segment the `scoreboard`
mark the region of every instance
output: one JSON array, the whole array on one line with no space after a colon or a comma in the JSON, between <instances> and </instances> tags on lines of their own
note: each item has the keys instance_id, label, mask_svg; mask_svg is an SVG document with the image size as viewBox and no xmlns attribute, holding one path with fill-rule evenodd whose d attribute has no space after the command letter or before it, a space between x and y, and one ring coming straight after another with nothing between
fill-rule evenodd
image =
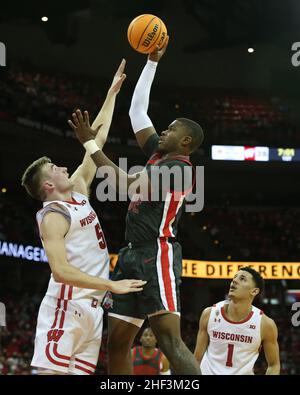
<instances>
[{"instance_id":1,"label":"scoreboard","mask_svg":"<svg viewBox=\"0 0 300 395\"><path fill-rule=\"evenodd\" d=\"M292 162L300 161L300 149L294 148L273 148L262 146L240 146L218 145L212 145L211 152L211 158L214 160L243 161L257 161L263 162L273 161Z\"/></svg>"}]
</instances>

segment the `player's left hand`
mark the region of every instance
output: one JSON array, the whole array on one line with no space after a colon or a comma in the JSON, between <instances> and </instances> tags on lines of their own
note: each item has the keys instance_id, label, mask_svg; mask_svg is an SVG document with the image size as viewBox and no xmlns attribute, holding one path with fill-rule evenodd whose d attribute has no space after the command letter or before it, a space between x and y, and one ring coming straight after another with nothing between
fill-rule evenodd
<instances>
[{"instance_id":1,"label":"player's left hand","mask_svg":"<svg viewBox=\"0 0 300 395\"><path fill-rule=\"evenodd\" d=\"M84 111L84 117L82 114L81 110L77 109L72 115L72 121L68 119L68 124L71 126L75 133L79 141L83 144L89 140L93 140L95 136L98 132L102 125L99 125L97 129L93 130L90 125L89 116L88 111Z\"/></svg>"},{"instance_id":2,"label":"player's left hand","mask_svg":"<svg viewBox=\"0 0 300 395\"><path fill-rule=\"evenodd\" d=\"M116 73L115 73L110 89L109 87L109 92L111 93L118 94L124 81L126 77L126 75L124 72L125 67L126 63L126 60L123 58Z\"/></svg>"}]
</instances>

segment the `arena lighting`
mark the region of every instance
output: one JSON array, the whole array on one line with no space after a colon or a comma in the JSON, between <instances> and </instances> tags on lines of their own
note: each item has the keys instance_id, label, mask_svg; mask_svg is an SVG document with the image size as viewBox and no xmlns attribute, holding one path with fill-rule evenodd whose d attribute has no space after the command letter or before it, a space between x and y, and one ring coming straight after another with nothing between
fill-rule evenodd
<instances>
[{"instance_id":1,"label":"arena lighting","mask_svg":"<svg viewBox=\"0 0 300 395\"><path fill-rule=\"evenodd\" d=\"M254 53L254 48L250 47L248 49L248 53Z\"/></svg>"},{"instance_id":2,"label":"arena lighting","mask_svg":"<svg viewBox=\"0 0 300 395\"><path fill-rule=\"evenodd\" d=\"M40 19L44 22L47 22L48 21L48 17L47 16L44 16Z\"/></svg>"},{"instance_id":3,"label":"arena lighting","mask_svg":"<svg viewBox=\"0 0 300 395\"><path fill-rule=\"evenodd\" d=\"M194 278L217 279L231 279L240 268L245 266L249 266L260 272L261 275L267 280L300 280L300 262L250 262L206 261L183 259L182 264L182 277ZM47 257L43 248L19 244L7 241L0 240L0 256L7 257L11 257L19 259L23 262L27 260L44 263L47 263ZM110 254L110 272L114 269L118 259L118 254Z\"/></svg>"},{"instance_id":4,"label":"arena lighting","mask_svg":"<svg viewBox=\"0 0 300 395\"><path fill-rule=\"evenodd\" d=\"M2 194L3 193L6 193L7 191L7 189L5 187L1 189Z\"/></svg>"}]
</instances>

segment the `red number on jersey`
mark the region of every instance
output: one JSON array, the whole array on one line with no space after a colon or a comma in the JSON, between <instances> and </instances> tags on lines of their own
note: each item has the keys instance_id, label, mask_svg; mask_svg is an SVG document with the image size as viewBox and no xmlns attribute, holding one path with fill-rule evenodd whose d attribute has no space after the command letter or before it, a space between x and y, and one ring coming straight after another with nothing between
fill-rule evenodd
<instances>
[{"instance_id":1,"label":"red number on jersey","mask_svg":"<svg viewBox=\"0 0 300 395\"><path fill-rule=\"evenodd\" d=\"M98 222L95 226L96 235L99 242L99 245L100 249L105 249L106 247L106 243L104 235L99 223Z\"/></svg>"},{"instance_id":2,"label":"red number on jersey","mask_svg":"<svg viewBox=\"0 0 300 395\"><path fill-rule=\"evenodd\" d=\"M233 366L232 360L233 356L233 352L234 346L233 344L228 344L228 352L227 357L226 366L231 367Z\"/></svg>"}]
</instances>

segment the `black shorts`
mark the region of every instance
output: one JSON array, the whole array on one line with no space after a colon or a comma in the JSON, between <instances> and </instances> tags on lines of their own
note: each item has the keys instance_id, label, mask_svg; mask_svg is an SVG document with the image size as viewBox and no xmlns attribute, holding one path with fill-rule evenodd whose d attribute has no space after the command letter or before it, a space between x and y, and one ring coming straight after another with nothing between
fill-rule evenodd
<instances>
[{"instance_id":1,"label":"black shorts","mask_svg":"<svg viewBox=\"0 0 300 395\"><path fill-rule=\"evenodd\" d=\"M158 239L157 241L149 244L134 248L126 247L120 250L117 263L111 280L134 279L147 280L141 292L122 295L113 294L113 305L108 312L134 318L144 319L149 315L164 310L172 312L180 312L180 300L179 287L181 283L182 263L182 251L181 246L178 242L172 243L164 239Z\"/></svg>"}]
</instances>

